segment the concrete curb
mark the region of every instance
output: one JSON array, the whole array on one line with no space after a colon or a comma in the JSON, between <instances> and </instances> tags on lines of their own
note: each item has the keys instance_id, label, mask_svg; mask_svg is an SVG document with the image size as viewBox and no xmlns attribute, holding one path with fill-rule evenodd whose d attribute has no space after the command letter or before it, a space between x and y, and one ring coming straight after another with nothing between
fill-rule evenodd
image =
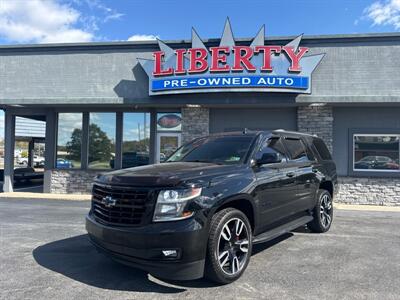
<instances>
[{"instance_id":1,"label":"concrete curb","mask_svg":"<svg viewBox=\"0 0 400 300\"><path fill-rule=\"evenodd\" d=\"M334 208L336 209L343 210L347 210L366 211L376 211L385 212L383 211L390 212L400 212L400 206L388 206L368 205L355 205L338 203L334 203Z\"/></svg>"},{"instance_id":2,"label":"concrete curb","mask_svg":"<svg viewBox=\"0 0 400 300\"><path fill-rule=\"evenodd\" d=\"M18 192L14 192L12 193L0 193L0 199L27 199L48 200L58 200L79 201L87 201L91 200L91 195L86 194L82 195L72 194L61 194L39 193L34 193Z\"/></svg>"}]
</instances>

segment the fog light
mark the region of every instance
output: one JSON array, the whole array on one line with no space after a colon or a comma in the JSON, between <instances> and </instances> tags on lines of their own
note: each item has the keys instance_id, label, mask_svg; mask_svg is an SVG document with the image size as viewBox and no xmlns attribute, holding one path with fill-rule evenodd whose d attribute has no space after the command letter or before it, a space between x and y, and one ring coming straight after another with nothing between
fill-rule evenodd
<instances>
[{"instance_id":1,"label":"fog light","mask_svg":"<svg viewBox=\"0 0 400 300\"><path fill-rule=\"evenodd\" d=\"M177 250L162 250L162 252L164 256L165 257L172 258L176 258L178 257L178 253Z\"/></svg>"}]
</instances>

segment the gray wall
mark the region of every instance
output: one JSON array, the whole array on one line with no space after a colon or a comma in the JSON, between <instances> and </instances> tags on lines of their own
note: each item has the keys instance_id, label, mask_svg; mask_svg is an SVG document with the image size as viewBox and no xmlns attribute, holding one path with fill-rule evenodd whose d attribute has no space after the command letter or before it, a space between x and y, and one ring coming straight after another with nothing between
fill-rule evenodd
<instances>
[{"instance_id":1,"label":"gray wall","mask_svg":"<svg viewBox=\"0 0 400 300\"><path fill-rule=\"evenodd\" d=\"M251 109L240 108L234 109L210 109L210 133L214 133L228 131L240 131L246 128L253 130L261 130L278 129L297 130L297 108L293 107L287 107L289 108Z\"/></svg>"},{"instance_id":2,"label":"gray wall","mask_svg":"<svg viewBox=\"0 0 400 300\"><path fill-rule=\"evenodd\" d=\"M333 124L333 157L336 163L338 171L338 175L348 175L348 164L351 163L351 157L349 157L349 150L351 145L349 145L349 130L356 129L382 129L382 133L385 133L385 129L391 133L395 130L400 133L400 107L335 107L333 110L333 115L334 119ZM379 132L370 132L374 134Z\"/></svg>"},{"instance_id":3,"label":"gray wall","mask_svg":"<svg viewBox=\"0 0 400 300\"><path fill-rule=\"evenodd\" d=\"M0 104L11 103L34 103L38 104L85 103L130 103L162 105L169 103L183 104L192 103L221 104L244 103L251 104L280 103L284 101L295 102L296 95L284 96L264 93L254 94L226 94L185 95L149 97L147 76L137 63L137 58L151 58L151 52L158 49L154 43L146 46L132 44L123 46L111 45L101 47L97 45L74 47L70 46L52 47L0 48ZM400 37L376 38L345 38L336 40L328 39L306 39L302 45L311 47L311 53L327 53L313 75L312 96L302 94L296 98L298 102L316 101L339 102L344 100L361 102L376 101L385 101L384 96L395 102L399 102L400 90L400 77L398 73L400 62L396 57L400 57ZM287 41L268 41L269 44L274 43L283 44ZM189 43L180 46L190 47Z\"/></svg>"}]
</instances>

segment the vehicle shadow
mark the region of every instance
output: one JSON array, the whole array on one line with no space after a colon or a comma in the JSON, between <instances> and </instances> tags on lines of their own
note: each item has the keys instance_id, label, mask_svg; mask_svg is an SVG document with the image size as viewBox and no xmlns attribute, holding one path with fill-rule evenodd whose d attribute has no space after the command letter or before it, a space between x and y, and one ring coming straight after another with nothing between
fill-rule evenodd
<instances>
[{"instance_id":1,"label":"vehicle shadow","mask_svg":"<svg viewBox=\"0 0 400 300\"><path fill-rule=\"evenodd\" d=\"M254 256L258 254L258 253L268 249L281 242L295 235L291 233L286 233L270 241L263 243L253 245L252 254L252 256ZM180 285L181 286L190 288L192 287L199 288L203 287L204 288L213 287L218 285L212 282L208 281L204 279L200 279L191 281L181 281L167 280L163 279L163 281L176 285ZM250 263L251 265L251 260Z\"/></svg>"},{"instance_id":2,"label":"vehicle shadow","mask_svg":"<svg viewBox=\"0 0 400 300\"><path fill-rule=\"evenodd\" d=\"M38 264L48 269L85 284L96 287L105 289L123 291L150 292L166 294L180 293L186 291L186 288L208 288L217 286L216 284L205 279L201 279L189 281L180 281L159 279L167 284L178 286L178 287L163 285L150 280L147 272L129 267L118 263L98 252L90 243L86 234L52 242L35 248L32 253L35 260ZM253 246L252 256L256 255L260 252L272 247L277 244L293 236L293 233L288 233L266 243L257 244Z\"/></svg>"},{"instance_id":3,"label":"vehicle shadow","mask_svg":"<svg viewBox=\"0 0 400 300\"><path fill-rule=\"evenodd\" d=\"M150 280L147 272L128 267L115 262L98 252L90 243L86 234L52 242L38 247L33 250L33 257L38 264L48 269L85 284L96 287L105 289L123 291L150 292L166 294L182 293L186 289L159 284Z\"/></svg>"}]
</instances>

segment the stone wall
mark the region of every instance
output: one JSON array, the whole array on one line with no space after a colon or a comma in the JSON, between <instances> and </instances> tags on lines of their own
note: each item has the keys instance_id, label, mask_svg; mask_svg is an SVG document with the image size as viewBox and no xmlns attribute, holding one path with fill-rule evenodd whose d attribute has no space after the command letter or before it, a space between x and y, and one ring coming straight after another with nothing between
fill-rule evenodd
<instances>
[{"instance_id":1,"label":"stone wall","mask_svg":"<svg viewBox=\"0 0 400 300\"><path fill-rule=\"evenodd\" d=\"M101 172L93 170L51 170L50 193L69 194L90 194L95 176L101 173Z\"/></svg>"},{"instance_id":2,"label":"stone wall","mask_svg":"<svg viewBox=\"0 0 400 300\"><path fill-rule=\"evenodd\" d=\"M339 192L335 199L336 202L351 204L366 204L375 205L396 206L400 206L400 178L373 178L367 177L363 178L357 177L339 177Z\"/></svg>"},{"instance_id":3,"label":"stone wall","mask_svg":"<svg viewBox=\"0 0 400 300\"><path fill-rule=\"evenodd\" d=\"M201 107L186 107L181 109L182 117L182 143L190 142L192 139L207 135L209 134L209 109Z\"/></svg>"},{"instance_id":4,"label":"stone wall","mask_svg":"<svg viewBox=\"0 0 400 300\"><path fill-rule=\"evenodd\" d=\"M325 106L299 106L297 113L298 131L306 133L315 134L324 140L327 146L331 153L333 149L333 111L331 106L323 105Z\"/></svg>"}]
</instances>

